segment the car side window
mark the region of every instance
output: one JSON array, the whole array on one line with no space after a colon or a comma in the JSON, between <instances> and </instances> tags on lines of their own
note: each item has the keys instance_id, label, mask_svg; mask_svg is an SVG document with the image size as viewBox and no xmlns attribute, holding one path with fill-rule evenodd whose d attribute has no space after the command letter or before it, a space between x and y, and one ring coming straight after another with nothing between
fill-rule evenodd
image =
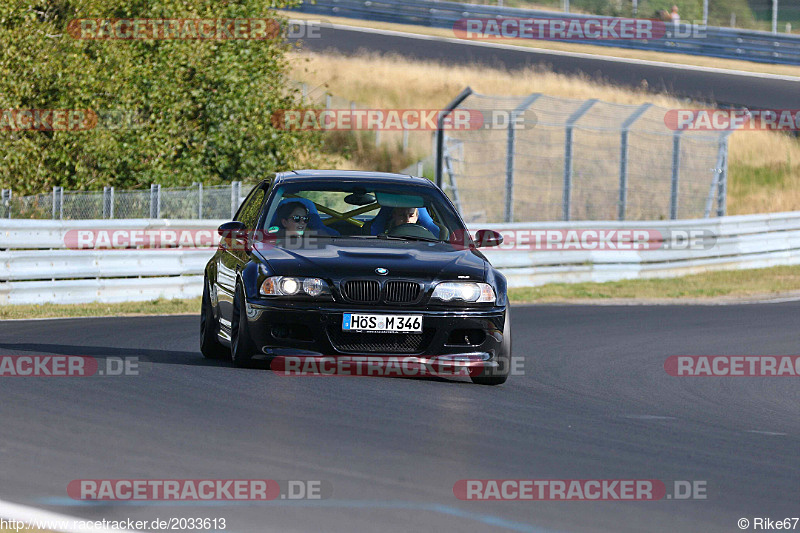
<instances>
[{"instance_id":1,"label":"car side window","mask_svg":"<svg viewBox=\"0 0 800 533\"><path fill-rule=\"evenodd\" d=\"M263 187L260 187L247 198L237 214L235 220L244 223L246 227L250 229L254 228L260 214L263 202L265 198L265 191Z\"/></svg>"}]
</instances>

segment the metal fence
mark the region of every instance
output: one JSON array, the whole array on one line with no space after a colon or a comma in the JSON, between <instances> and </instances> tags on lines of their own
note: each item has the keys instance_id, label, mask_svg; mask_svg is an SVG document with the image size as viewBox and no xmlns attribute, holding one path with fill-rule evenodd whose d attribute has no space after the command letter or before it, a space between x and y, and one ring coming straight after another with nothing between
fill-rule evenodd
<instances>
[{"instance_id":1,"label":"metal fence","mask_svg":"<svg viewBox=\"0 0 800 533\"><path fill-rule=\"evenodd\" d=\"M676 25L668 24L666 34L661 38L645 40L620 39L610 40L582 40L586 44L688 54L722 58L743 59L758 62L781 64L800 64L800 36L788 34L774 34L770 32L683 24ZM402 23L452 29L458 19L471 18L519 17L543 19L598 17L594 15L566 14L557 12L429 0L318 0L304 3L296 9L308 13L396 23Z\"/></svg>"},{"instance_id":2,"label":"metal fence","mask_svg":"<svg viewBox=\"0 0 800 533\"><path fill-rule=\"evenodd\" d=\"M161 218L178 219L229 219L233 217L242 199L252 185L243 185L237 180L228 185L204 186L198 183L188 187L165 188L154 183L149 190L117 190L113 187L105 187L103 191L67 191L60 187L54 187L51 193L26 196L15 196L12 190L3 189L0 199L0 218L46 219L61 220L110 219L157 219Z\"/></svg>"},{"instance_id":3,"label":"metal fence","mask_svg":"<svg viewBox=\"0 0 800 533\"><path fill-rule=\"evenodd\" d=\"M445 189L467 222L499 222L565 220L654 220L699 218L725 214L728 137L731 132L672 131L665 123L666 109L649 104L638 106L614 104L593 100L574 100L539 94L522 97L500 97L475 94L468 87L447 108L482 112L486 120L501 113L508 115L507 127L455 130L439 130L437 142L437 183Z\"/></svg>"}]
</instances>

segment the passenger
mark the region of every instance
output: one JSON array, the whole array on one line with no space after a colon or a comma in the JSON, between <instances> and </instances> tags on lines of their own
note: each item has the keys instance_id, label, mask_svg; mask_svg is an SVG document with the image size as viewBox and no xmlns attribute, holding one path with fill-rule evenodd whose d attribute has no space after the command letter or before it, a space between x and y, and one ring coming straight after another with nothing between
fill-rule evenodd
<instances>
[{"instance_id":1,"label":"passenger","mask_svg":"<svg viewBox=\"0 0 800 533\"><path fill-rule=\"evenodd\" d=\"M299 237L303 235L310 219L307 208L301 202L287 202L278 207L275 218L279 225L279 231L275 234L278 239L282 239L288 237Z\"/></svg>"}]
</instances>

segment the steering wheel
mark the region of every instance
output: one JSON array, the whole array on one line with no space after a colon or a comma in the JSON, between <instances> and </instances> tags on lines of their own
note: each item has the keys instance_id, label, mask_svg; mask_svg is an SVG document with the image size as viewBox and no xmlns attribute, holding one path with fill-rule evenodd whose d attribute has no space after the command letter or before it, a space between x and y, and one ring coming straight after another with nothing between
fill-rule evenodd
<instances>
[{"instance_id":1,"label":"steering wheel","mask_svg":"<svg viewBox=\"0 0 800 533\"><path fill-rule=\"evenodd\" d=\"M388 233L388 235L400 237L415 237L431 239L436 239L435 235L425 227L415 223L405 223L392 228Z\"/></svg>"}]
</instances>

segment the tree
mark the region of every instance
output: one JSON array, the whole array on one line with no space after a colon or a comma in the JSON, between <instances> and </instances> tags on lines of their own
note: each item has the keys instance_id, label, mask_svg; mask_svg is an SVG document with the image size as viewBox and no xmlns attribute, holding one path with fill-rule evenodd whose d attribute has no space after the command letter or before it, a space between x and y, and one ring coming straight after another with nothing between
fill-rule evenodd
<instances>
[{"instance_id":1,"label":"tree","mask_svg":"<svg viewBox=\"0 0 800 533\"><path fill-rule=\"evenodd\" d=\"M271 9L293 5L295 0L39 0L4 0L0 9L0 107L7 112L0 117L0 184L18 194L46 191L56 184L69 189L96 189L104 186L137 187L156 182L169 187L198 181L207 184L259 178L271 172L296 167L318 152L320 134L276 130L269 121L273 110L299 107L299 95L288 84L285 54L289 47L276 31L267 39L93 39L75 38L102 34L76 31L82 19L99 19L98 29L110 19L223 19L274 19L282 23ZM19 129L25 123L21 110L87 110L86 129L47 131ZM96 126L89 119L96 116Z\"/></svg>"}]
</instances>

